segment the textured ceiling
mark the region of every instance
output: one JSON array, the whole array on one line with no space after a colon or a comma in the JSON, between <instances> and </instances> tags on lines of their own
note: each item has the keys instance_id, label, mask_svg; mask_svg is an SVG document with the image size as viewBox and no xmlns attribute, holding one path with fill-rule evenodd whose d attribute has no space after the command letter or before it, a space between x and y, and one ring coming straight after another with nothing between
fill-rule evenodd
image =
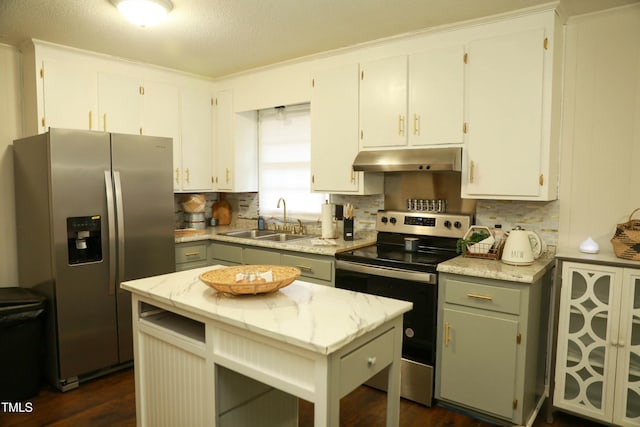
<instances>
[{"instance_id":1,"label":"textured ceiling","mask_svg":"<svg viewBox=\"0 0 640 427\"><path fill-rule=\"evenodd\" d=\"M549 0L173 0L174 7L165 22L153 28L138 28L123 19L109 0L0 0L0 43L18 46L26 40L32 38L181 70L209 77L217 77L299 57L427 28L542 4ZM640 0L562 0L564 10L570 15L639 2Z\"/></svg>"}]
</instances>

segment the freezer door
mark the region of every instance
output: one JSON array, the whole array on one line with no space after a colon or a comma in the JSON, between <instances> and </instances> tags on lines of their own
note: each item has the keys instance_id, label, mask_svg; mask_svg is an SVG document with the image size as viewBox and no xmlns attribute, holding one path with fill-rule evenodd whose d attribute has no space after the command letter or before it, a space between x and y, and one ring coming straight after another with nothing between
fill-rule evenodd
<instances>
[{"instance_id":1,"label":"freezer door","mask_svg":"<svg viewBox=\"0 0 640 427\"><path fill-rule=\"evenodd\" d=\"M54 263L56 327L58 336L59 376L62 380L110 366L118 362L116 309L114 296L110 295L109 276L109 266L112 261L109 256L109 231L106 199L105 172L110 170L110 154L109 135L101 132L50 129L49 144L51 170L50 193L51 207L52 249ZM86 244L90 245L100 241L100 257L74 264L70 263L70 247L78 236L78 224L69 231L69 218L91 217L93 225L99 223L100 235Z\"/></svg>"},{"instance_id":2,"label":"freezer door","mask_svg":"<svg viewBox=\"0 0 640 427\"><path fill-rule=\"evenodd\" d=\"M174 221L172 139L137 135L111 134L112 161L118 228L117 245L118 269L117 274L118 282L156 275L175 271L175 254ZM130 293L118 289L117 296L118 324L121 361L131 360L133 356L132 339Z\"/></svg>"}]
</instances>

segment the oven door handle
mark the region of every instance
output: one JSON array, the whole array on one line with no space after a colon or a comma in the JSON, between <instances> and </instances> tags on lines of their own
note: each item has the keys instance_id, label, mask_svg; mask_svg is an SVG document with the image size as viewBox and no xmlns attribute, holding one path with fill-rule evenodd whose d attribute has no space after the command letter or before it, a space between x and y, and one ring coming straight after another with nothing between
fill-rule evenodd
<instances>
[{"instance_id":1,"label":"oven door handle","mask_svg":"<svg viewBox=\"0 0 640 427\"><path fill-rule=\"evenodd\" d=\"M392 268L381 266L373 266L341 260L336 260L336 270L348 271L372 275L373 276L379 276L424 283L431 284L437 284L437 278L436 274L424 272L411 271Z\"/></svg>"}]
</instances>

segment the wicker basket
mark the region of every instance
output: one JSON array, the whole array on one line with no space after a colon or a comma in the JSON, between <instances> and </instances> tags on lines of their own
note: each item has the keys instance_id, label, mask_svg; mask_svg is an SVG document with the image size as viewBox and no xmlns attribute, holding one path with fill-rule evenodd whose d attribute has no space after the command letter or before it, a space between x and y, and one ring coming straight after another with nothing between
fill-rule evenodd
<instances>
[{"instance_id":1,"label":"wicker basket","mask_svg":"<svg viewBox=\"0 0 640 427\"><path fill-rule=\"evenodd\" d=\"M631 213L627 222L619 224L617 224L616 231L611 241L616 256L620 258L636 261L640 261L640 220L636 219L632 219L633 215L640 210L640 207Z\"/></svg>"},{"instance_id":2,"label":"wicker basket","mask_svg":"<svg viewBox=\"0 0 640 427\"><path fill-rule=\"evenodd\" d=\"M272 292L291 284L301 274L300 270L294 267L271 265L244 265L240 266L228 267L220 269L212 270L202 273L199 277L202 282L218 291L234 295L252 295ZM266 281L259 277L270 272L272 276L272 281ZM243 277L238 281L239 275Z\"/></svg>"},{"instance_id":3,"label":"wicker basket","mask_svg":"<svg viewBox=\"0 0 640 427\"><path fill-rule=\"evenodd\" d=\"M502 256L504 245L506 239L501 239L494 243L490 244L485 244L481 243L471 244L472 243L467 244L467 251L465 251L464 256L467 257L487 259L494 260L500 260ZM484 246L484 250L480 251L470 252L469 247L473 245L477 245Z\"/></svg>"}]
</instances>

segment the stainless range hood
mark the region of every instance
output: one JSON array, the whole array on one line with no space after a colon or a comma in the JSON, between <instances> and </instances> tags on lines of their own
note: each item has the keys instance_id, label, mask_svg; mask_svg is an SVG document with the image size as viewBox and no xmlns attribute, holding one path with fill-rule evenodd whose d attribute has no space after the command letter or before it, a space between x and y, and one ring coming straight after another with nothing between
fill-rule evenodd
<instances>
[{"instance_id":1,"label":"stainless range hood","mask_svg":"<svg viewBox=\"0 0 640 427\"><path fill-rule=\"evenodd\" d=\"M354 171L380 172L413 171L461 171L462 153L462 148L421 148L419 149L400 149L368 151L361 151L356 157L353 164Z\"/></svg>"}]
</instances>

